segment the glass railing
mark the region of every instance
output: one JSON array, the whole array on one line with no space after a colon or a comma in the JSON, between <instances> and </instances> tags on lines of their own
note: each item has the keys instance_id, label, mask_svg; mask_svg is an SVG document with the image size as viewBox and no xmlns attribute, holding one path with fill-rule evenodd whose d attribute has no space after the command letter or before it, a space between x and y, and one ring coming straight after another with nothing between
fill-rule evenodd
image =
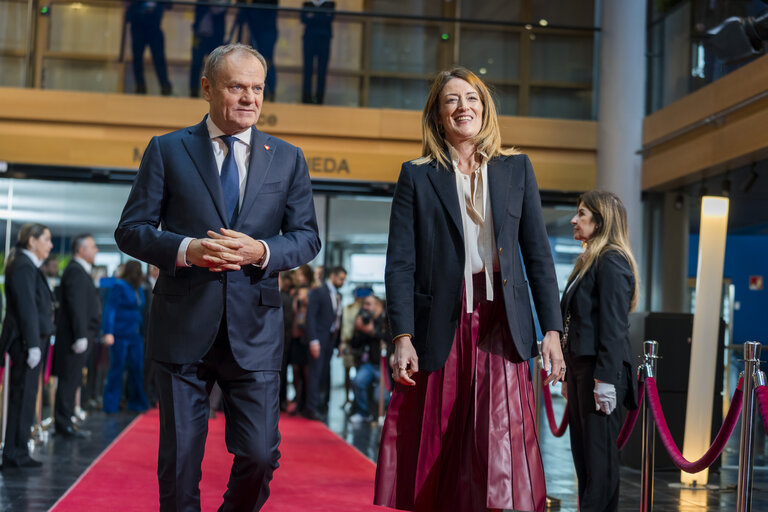
<instances>
[{"instance_id":1,"label":"glass railing","mask_svg":"<svg viewBox=\"0 0 768 512\"><path fill-rule=\"evenodd\" d=\"M647 112L652 113L704 86L751 62L765 53L765 42L756 37L750 42L749 29L745 24L748 17L759 18L768 14L768 6L763 0L747 0L723 2L712 2L708 0L684 0L675 2L653 2L647 31L648 51L648 81ZM741 22L732 20L727 28L723 24L730 18L740 18Z\"/></svg>"},{"instance_id":2,"label":"glass railing","mask_svg":"<svg viewBox=\"0 0 768 512\"><path fill-rule=\"evenodd\" d=\"M0 0L0 86L114 93L166 94L181 97L195 96L199 80L193 71L211 46L234 40L252 44L273 63L267 86L267 99L281 103L314 103L358 107L422 109L433 73L457 63L474 70L493 88L501 114L557 118L595 119L596 50L593 0L565 2L489 1L446 2L442 0L408 2L389 0L341 0L334 2L281 1L233 4L227 1L187 2L126 2L111 0L37 0ZM315 54L317 63L327 58L327 73L307 66L306 55ZM134 52L143 51L139 67L134 65ZM317 92L317 80L326 83L323 95ZM304 86L307 75L312 78L310 89Z\"/></svg>"}]
</instances>

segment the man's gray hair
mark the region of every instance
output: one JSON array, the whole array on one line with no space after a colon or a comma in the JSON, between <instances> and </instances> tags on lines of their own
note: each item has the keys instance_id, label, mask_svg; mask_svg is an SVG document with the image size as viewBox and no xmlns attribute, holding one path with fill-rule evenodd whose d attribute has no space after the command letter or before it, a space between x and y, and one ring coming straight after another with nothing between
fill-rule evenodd
<instances>
[{"instance_id":1,"label":"man's gray hair","mask_svg":"<svg viewBox=\"0 0 768 512\"><path fill-rule=\"evenodd\" d=\"M202 73L202 76L207 78L214 85L217 74L225 57L230 54L236 52L240 52L252 55L259 60L265 71L265 77L268 68L266 60L257 50L248 45L237 43L220 46L216 48L209 54Z\"/></svg>"}]
</instances>

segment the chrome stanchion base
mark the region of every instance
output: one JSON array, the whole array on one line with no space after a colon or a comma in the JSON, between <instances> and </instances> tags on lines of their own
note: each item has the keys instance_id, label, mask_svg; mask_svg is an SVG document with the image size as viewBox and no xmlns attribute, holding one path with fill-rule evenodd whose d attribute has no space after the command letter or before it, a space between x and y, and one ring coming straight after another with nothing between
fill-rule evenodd
<instances>
[{"instance_id":1,"label":"chrome stanchion base","mask_svg":"<svg viewBox=\"0 0 768 512\"><path fill-rule=\"evenodd\" d=\"M695 481L692 485L687 484L683 484L679 482L673 482L668 484L668 487L671 488L687 490L718 490L722 489L717 485L713 484L698 485Z\"/></svg>"}]
</instances>

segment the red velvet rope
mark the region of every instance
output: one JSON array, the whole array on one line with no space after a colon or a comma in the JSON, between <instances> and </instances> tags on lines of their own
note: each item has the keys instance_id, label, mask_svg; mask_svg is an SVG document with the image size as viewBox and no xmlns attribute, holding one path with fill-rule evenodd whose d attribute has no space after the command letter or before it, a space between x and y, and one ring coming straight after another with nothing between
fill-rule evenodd
<instances>
[{"instance_id":1,"label":"red velvet rope","mask_svg":"<svg viewBox=\"0 0 768 512\"><path fill-rule=\"evenodd\" d=\"M636 423L640 411L640 407L635 408L637 409L630 410L625 419L624 423L617 439L617 446L619 450L622 450L628 441ZM644 386L640 378L638 378L639 382L637 404L642 404L644 396Z\"/></svg>"},{"instance_id":2,"label":"red velvet rope","mask_svg":"<svg viewBox=\"0 0 768 512\"><path fill-rule=\"evenodd\" d=\"M756 389L757 400L763 423L766 432L768 432L768 387L764 386L757 386Z\"/></svg>"},{"instance_id":3,"label":"red velvet rope","mask_svg":"<svg viewBox=\"0 0 768 512\"><path fill-rule=\"evenodd\" d=\"M684 458L676 445L667 425L660 403L655 378L650 377L644 382L647 387L648 399L662 442L674 464L683 471L690 473L697 473L710 466L721 453L733 431L741 412L742 404L742 382L740 379L738 388L734 393L728 413L712 445L699 460L691 462Z\"/></svg>"},{"instance_id":4,"label":"red velvet rope","mask_svg":"<svg viewBox=\"0 0 768 512\"><path fill-rule=\"evenodd\" d=\"M558 427L555 419L549 386L544 384L547 377L547 373L545 369L540 369L541 374L544 402L550 430L555 437L559 437L563 436L568 425L568 408L566 404L564 411L560 426Z\"/></svg>"}]
</instances>

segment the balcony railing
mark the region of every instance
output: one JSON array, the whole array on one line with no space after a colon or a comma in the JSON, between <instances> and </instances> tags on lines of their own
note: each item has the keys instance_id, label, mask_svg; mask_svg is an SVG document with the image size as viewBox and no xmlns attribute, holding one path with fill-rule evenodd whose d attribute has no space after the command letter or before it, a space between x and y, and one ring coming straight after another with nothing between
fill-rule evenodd
<instances>
[{"instance_id":1,"label":"balcony railing","mask_svg":"<svg viewBox=\"0 0 768 512\"><path fill-rule=\"evenodd\" d=\"M595 27L557 25L541 17L534 22L515 21L516 14L505 11L497 20L461 18L460 2L422 2L428 15L371 12L370 0L341 0L333 12L325 104L358 107L422 109L433 73L458 63L472 69L493 87L501 114L572 119L594 119L596 115L596 31ZM196 8L226 9L223 40L254 43L262 53L269 54L270 37L257 32L252 38L251 29L271 23L276 32L272 60L277 83L268 94L273 101L291 103L317 100L302 95L304 25L301 14L320 11L302 9L302 1L281 1L279 7L263 3L231 4L227 1L127 2L111 0L0 0L0 85L5 86L115 93L136 93L137 85L133 71L130 21L125 9L132 4L154 4L155 9L163 8L161 24L170 90L161 90L148 47L143 55L147 94L170 93L175 96L190 96L198 79L190 78ZM530 0L512 3L530 6L518 15L534 16ZM572 2L594 8L592 2Z\"/></svg>"}]
</instances>

